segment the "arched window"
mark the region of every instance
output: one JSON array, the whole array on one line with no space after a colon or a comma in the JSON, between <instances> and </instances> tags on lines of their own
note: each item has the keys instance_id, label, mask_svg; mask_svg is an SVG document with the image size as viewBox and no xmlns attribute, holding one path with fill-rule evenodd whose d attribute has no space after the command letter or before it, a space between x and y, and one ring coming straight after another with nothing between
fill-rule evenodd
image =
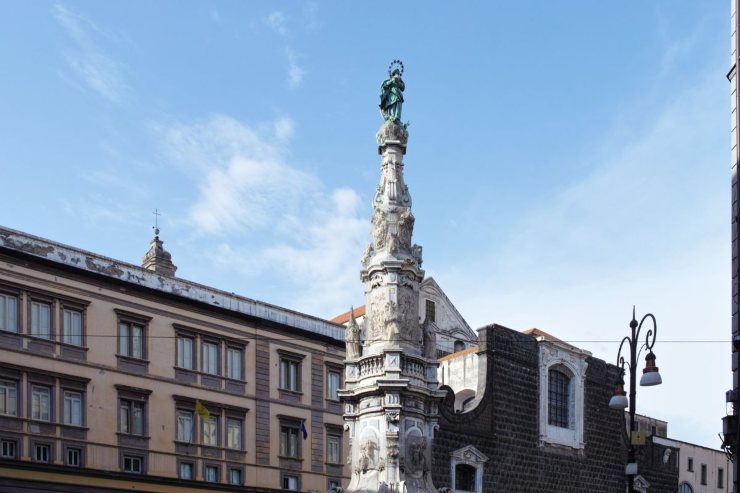
<instances>
[{"instance_id":1,"label":"arched window","mask_svg":"<svg viewBox=\"0 0 740 493\"><path fill-rule=\"evenodd\" d=\"M693 489L690 485L689 483L685 482L680 485L678 489L678 493L693 493Z\"/></svg>"},{"instance_id":2,"label":"arched window","mask_svg":"<svg viewBox=\"0 0 740 493\"><path fill-rule=\"evenodd\" d=\"M455 467L455 491L461 491L476 492L476 475L477 471L475 467L467 464L457 464Z\"/></svg>"},{"instance_id":3,"label":"arched window","mask_svg":"<svg viewBox=\"0 0 740 493\"><path fill-rule=\"evenodd\" d=\"M462 351L465 349L465 344L463 341L457 340L454 342L453 351L453 352L457 352Z\"/></svg>"},{"instance_id":4,"label":"arched window","mask_svg":"<svg viewBox=\"0 0 740 493\"><path fill-rule=\"evenodd\" d=\"M565 428L570 428L570 388L571 380L569 376L555 368L548 371L548 421L549 425Z\"/></svg>"}]
</instances>

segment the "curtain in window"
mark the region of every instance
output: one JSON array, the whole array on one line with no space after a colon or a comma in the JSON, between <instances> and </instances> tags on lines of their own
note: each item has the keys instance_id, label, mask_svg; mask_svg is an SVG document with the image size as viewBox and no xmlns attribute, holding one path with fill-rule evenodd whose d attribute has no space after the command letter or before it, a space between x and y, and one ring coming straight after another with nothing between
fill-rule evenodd
<instances>
[{"instance_id":1,"label":"curtain in window","mask_svg":"<svg viewBox=\"0 0 740 493\"><path fill-rule=\"evenodd\" d=\"M240 420L232 419L227 420L227 447L234 449L242 449L242 424Z\"/></svg>"},{"instance_id":2,"label":"curtain in window","mask_svg":"<svg viewBox=\"0 0 740 493\"><path fill-rule=\"evenodd\" d=\"M65 310L63 312L63 343L81 346L82 344L82 316L80 312L72 310Z\"/></svg>"},{"instance_id":3,"label":"curtain in window","mask_svg":"<svg viewBox=\"0 0 740 493\"><path fill-rule=\"evenodd\" d=\"M36 302L31 302L31 334L38 337L50 338L51 334L51 308L48 304Z\"/></svg>"},{"instance_id":4,"label":"curtain in window","mask_svg":"<svg viewBox=\"0 0 740 493\"><path fill-rule=\"evenodd\" d=\"M193 419L193 414L188 411L178 411L177 418L177 440L183 442L192 443Z\"/></svg>"},{"instance_id":5,"label":"curtain in window","mask_svg":"<svg viewBox=\"0 0 740 493\"><path fill-rule=\"evenodd\" d=\"M202 439L203 445L212 446L218 446L218 428L217 421L215 417L210 417L210 418L203 420L203 437Z\"/></svg>"}]
</instances>

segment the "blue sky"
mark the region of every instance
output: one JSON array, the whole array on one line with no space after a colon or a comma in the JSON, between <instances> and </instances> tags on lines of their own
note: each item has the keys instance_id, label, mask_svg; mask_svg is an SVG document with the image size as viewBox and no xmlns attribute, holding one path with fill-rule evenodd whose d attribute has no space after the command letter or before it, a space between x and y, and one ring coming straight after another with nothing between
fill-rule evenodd
<instances>
[{"instance_id":1,"label":"blue sky","mask_svg":"<svg viewBox=\"0 0 740 493\"><path fill-rule=\"evenodd\" d=\"M328 318L363 301L358 272L360 255L369 239L370 199L379 179L379 162L373 136L379 125L378 88L392 59L401 58L406 66L404 120L411 122L406 171L416 218L415 241L424 246L426 274L433 275L474 328L495 322L517 329L540 328L614 361L618 342L627 332L632 306L655 313L659 324L657 355L665 385L638 391L638 411L668 420L672 437L717 447L724 392L731 384L729 344L672 341L728 341L730 332L729 165L729 2L653 1L608 5L586 0L563 2L399 2L395 6L366 2L5 2L0 20L0 165L6 186L0 224L137 264L149 246L154 208L161 210L162 236L181 277Z\"/></svg>"}]
</instances>

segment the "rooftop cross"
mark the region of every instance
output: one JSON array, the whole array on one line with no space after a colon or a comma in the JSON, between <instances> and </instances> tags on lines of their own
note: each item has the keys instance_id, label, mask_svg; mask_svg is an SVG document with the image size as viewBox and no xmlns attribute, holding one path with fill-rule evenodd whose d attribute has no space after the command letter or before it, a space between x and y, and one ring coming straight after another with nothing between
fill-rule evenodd
<instances>
[{"instance_id":1,"label":"rooftop cross","mask_svg":"<svg viewBox=\"0 0 740 493\"><path fill-rule=\"evenodd\" d=\"M158 227L158 218L161 214L158 211L158 209L154 209L156 210L151 214L155 215L155 224L153 228L156 237L157 235L157 238L160 232L160 231Z\"/></svg>"}]
</instances>

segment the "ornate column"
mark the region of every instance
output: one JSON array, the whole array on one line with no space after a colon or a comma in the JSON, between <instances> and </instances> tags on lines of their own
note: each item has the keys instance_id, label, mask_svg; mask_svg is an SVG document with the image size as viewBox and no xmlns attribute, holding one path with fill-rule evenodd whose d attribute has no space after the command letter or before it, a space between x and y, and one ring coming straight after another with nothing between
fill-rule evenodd
<instances>
[{"instance_id":1,"label":"ornate column","mask_svg":"<svg viewBox=\"0 0 740 493\"><path fill-rule=\"evenodd\" d=\"M381 178L373 200L372 239L363 256L361 278L365 285L366 316L360 328L353 316L347 328L346 388L340 392L345 406L345 428L349 432L351 447L348 459L353 469L348 492L435 492L430 473L432 441L437 424L437 404L442 397L437 380L436 342L419 323L418 302L420 284L424 277L420 246L412 244L414 217L411 211L411 199L403 174L408 131L400 120L403 87L401 62L394 62L389 70L389 78L382 84L381 111L385 120L376 136L381 160Z\"/></svg>"}]
</instances>

